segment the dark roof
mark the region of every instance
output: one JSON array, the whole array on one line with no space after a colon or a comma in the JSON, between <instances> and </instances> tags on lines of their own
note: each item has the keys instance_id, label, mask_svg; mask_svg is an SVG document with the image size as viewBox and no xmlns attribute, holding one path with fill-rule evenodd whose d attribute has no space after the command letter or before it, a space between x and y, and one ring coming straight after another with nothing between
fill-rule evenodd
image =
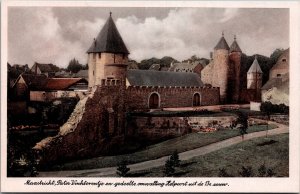
<instances>
[{"instance_id":1,"label":"dark roof","mask_svg":"<svg viewBox=\"0 0 300 194\"><path fill-rule=\"evenodd\" d=\"M15 85L18 82L21 77L23 78L27 86L30 90L38 90L43 89L47 82L47 77L44 75L28 74L21 74L17 80L16 79Z\"/></svg>"},{"instance_id":2,"label":"dark roof","mask_svg":"<svg viewBox=\"0 0 300 194\"><path fill-rule=\"evenodd\" d=\"M236 40L236 37L234 37L234 40L230 47L230 52L242 52L242 51L239 46Z\"/></svg>"},{"instance_id":3,"label":"dark roof","mask_svg":"<svg viewBox=\"0 0 300 194\"><path fill-rule=\"evenodd\" d=\"M60 69L59 68L52 64L43 64L35 62L31 69L34 73L36 66L39 68L42 73L52 72L56 72Z\"/></svg>"},{"instance_id":4,"label":"dark roof","mask_svg":"<svg viewBox=\"0 0 300 194\"><path fill-rule=\"evenodd\" d=\"M95 40L94 41L89 49L88 49L87 53L96 53L103 52L116 53L120 53L129 54L129 52L126 47L124 42L123 41L121 36L118 31L116 26L111 16L110 16Z\"/></svg>"},{"instance_id":5,"label":"dark roof","mask_svg":"<svg viewBox=\"0 0 300 194\"><path fill-rule=\"evenodd\" d=\"M127 73L127 78L130 84L130 85L137 86L194 86L199 87L203 86L203 84L200 78L196 73L178 72L161 71L141 70L128 70Z\"/></svg>"},{"instance_id":6,"label":"dark roof","mask_svg":"<svg viewBox=\"0 0 300 194\"><path fill-rule=\"evenodd\" d=\"M222 36L218 43L215 47L214 49L216 50L221 49L229 50L229 47L225 39L223 33Z\"/></svg>"}]
</instances>

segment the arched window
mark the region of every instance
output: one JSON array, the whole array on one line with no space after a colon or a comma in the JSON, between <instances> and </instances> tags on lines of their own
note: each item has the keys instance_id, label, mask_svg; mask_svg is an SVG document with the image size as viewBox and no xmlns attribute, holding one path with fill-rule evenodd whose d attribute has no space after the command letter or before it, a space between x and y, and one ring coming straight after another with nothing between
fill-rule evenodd
<instances>
[{"instance_id":1,"label":"arched window","mask_svg":"<svg viewBox=\"0 0 300 194\"><path fill-rule=\"evenodd\" d=\"M193 106L200 106L200 94L199 93L195 93L193 97Z\"/></svg>"},{"instance_id":2,"label":"arched window","mask_svg":"<svg viewBox=\"0 0 300 194\"><path fill-rule=\"evenodd\" d=\"M152 93L149 98L149 108L154 109L159 108L159 97L157 93Z\"/></svg>"}]
</instances>

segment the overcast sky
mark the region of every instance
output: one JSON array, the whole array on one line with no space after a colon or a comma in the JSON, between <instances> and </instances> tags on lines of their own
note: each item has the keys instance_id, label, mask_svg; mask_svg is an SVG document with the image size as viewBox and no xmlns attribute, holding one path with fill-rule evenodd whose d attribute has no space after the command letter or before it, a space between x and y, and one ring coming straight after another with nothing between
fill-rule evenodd
<instances>
[{"instance_id":1,"label":"overcast sky","mask_svg":"<svg viewBox=\"0 0 300 194\"><path fill-rule=\"evenodd\" d=\"M170 56L178 60L182 60L194 55L207 58L219 40L223 31L230 47L235 33L237 36L237 40L243 52L248 55L259 54L268 56L277 48L289 48L289 9L252 9L246 8L236 9L230 8L226 9L218 8L98 8L84 7L80 8L52 7L9 7L8 12L8 63L13 64L27 64L31 67L34 62L51 63L61 67L66 67L71 59L75 57L82 64L87 64L87 56L86 52L92 43L93 38L97 36L108 17L110 11L120 33L130 53L129 57L138 61L148 58L155 57L160 58L164 56Z\"/></svg>"}]
</instances>

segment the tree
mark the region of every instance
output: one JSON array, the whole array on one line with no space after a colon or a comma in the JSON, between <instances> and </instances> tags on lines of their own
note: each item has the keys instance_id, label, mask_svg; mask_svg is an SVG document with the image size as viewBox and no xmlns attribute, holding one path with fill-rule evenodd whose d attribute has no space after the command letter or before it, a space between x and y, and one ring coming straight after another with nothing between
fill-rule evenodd
<instances>
[{"instance_id":1,"label":"tree","mask_svg":"<svg viewBox=\"0 0 300 194\"><path fill-rule=\"evenodd\" d=\"M240 134L242 137L242 139L244 139L244 135L247 134L248 124L248 116L245 114L241 112L238 112L238 117L236 123L238 127Z\"/></svg>"},{"instance_id":2,"label":"tree","mask_svg":"<svg viewBox=\"0 0 300 194\"><path fill-rule=\"evenodd\" d=\"M242 166L241 171L239 171L239 174L243 177L252 177L253 175L252 167L250 166L244 167L246 166Z\"/></svg>"},{"instance_id":3,"label":"tree","mask_svg":"<svg viewBox=\"0 0 300 194\"><path fill-rule=\"evenodd\" d=\"M177 150L175 150L170 157L170 159L174 167L179 167L180 166L180 162L179 157Z\"/></svg>"},{"instance_id":4,"label":"tree","mask_svg":"<svg viewBox=\"0 0 300 194\"><path fill-rule=\"evenodd\" d=\"M69 62L68 68L67 66L67 70L73 72L71 73L76 73L81 70L85 68L85 67L78 62L78 60L76 60L75 58L73 59Z\"/></svg>"},{"instance_id":5,"label":"tree","mask_svg":"<svg viewBox=\"0 0 300 194\"><path fill-rule=\"evenodd\" d=\"M164 175L168 177L168 176L172 176L175 172L174 164L173 163L170 158L170 156L165 163L164 174Z\"/></svg>"},{"instance_id":6,"label":"tree","mask_svg":"<svg viewBox=\"0 0 300 194\"><path fill-rule=\"evenodd\" d=\"M117 168L117 172L116 172L118 176L122 177L126 177L128 172L130 171L130 168L127 167L127 162L123 160L118 166Z\"/></svg>"}]
</instances>

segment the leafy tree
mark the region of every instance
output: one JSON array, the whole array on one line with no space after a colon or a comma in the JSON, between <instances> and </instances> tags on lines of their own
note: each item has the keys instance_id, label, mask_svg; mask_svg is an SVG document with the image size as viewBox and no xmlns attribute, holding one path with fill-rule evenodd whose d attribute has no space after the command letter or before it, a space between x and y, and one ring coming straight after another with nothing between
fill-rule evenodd
<instances>
[{"instance_id":1,"label":"leafy tree","mask_svg":"<svg viewBox=\"0 0 300 194\"><path fill-rule=\"evenodd\" d=\"M244 139L244 135L247 134L248 124L248 116L245 114L241 112L238 112L238 117L236 123L238 127L240 134L242 137L242 139Z\"/></svg>"},{"instance_id":2,"label":"leafy tree","mask_svg":"<svg viewBox=\"0 0 300 194\"><path fill-rule=\"evenodd\" d=\"M171 161L174 167L176 167L180 166L180 162L179 157L177 150L175 150L170 157L170 161Z\"/></svg>"},{"instance_id":3,"label":"leafy tree","mask_svg":"<svg viewBox=\"0 0 300 194\"><path fill-rule=\"evenodd\" d=\"M174 164L173 163L169 157L168 160L165 162L164 175L168 177L168 176L172 176L175 172Z\"/></svg>"},{"instance_id":4,"label":"leafy tree","mask_svg":"<svg viewBox=\"0 0 300 194\"><path fill-rule=\"evenodd\" d=\"M122 177L126 177L128 172L130 171L130 168L127 167L127 162L123 160L118 166L117 168L117 172L116 172L118 176Z\"/></svg>"},{"instance_id":5,"label":"leafy tree","mask_svg":"<svg viewBox=\"0 0 300 194\"><path fill-rule=\"evenodd\" d=\"M76 73L81 70L85 68L85 67L78 62L78 60L76 60L75 58L73 59L69 62L68 68L67 66L67 70L73 72L71 73Z\"/></svg>"},{"instance_id":6,"label":"leafy tree","mask_svg":"<svg viewBox=\"0 0 300 194\"><path fill-rule=\"evenodd\" d=\"M241 171L239 171L239 174L243 177L252 177L253 175L252 167L250 166L244 167L246 166L242 166Z\"/></svg>"}]
</instances>

